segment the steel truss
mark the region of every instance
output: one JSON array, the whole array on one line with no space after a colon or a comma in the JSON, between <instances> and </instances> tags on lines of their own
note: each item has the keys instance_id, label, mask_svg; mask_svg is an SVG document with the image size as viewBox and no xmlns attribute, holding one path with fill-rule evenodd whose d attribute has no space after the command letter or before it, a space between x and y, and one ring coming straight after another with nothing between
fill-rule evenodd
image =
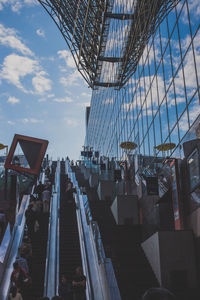
<instances>
[{"instance_id":1,"label":"steel truss","mask_svg":"<svg viewBox=\"0 0 200 300\"><path fill-rule=\"evenodd\" d=\"M142 54L146 45L150 38L155 32L158 26L169 13L181 0L137 0L135 7L133 17L133 21L130 30L128 38L123 50L123 62L120 69L120 73L118 79L120 85L124 85L135 72L139 61Z\"/></svg>"},{"instance_id":2,"label":"steel truss","mask_svg":"<svg viewBox=\"0 0 200 300\"><path fill-rule=\"evenodd\" d=\"M77 67L80 72L89 85L89 86L93 88L93 82L94 82L100 67L101 63L99 63L97 58L103 55L105 47L109 24L105 17L106 12L110 13L112 10L112 5L113 1L103 0L38 0L40 3L46 10L58 27L64 38L71 52Z\"/></svg>"},{"instance_id":3,"label":"steel truss","mask_svg":"<svg viewBox=\"0 0 200 300\"><path fill-rule=\"evenodd\" d=\"M133 14L117 13L112 13L113 5L116 0L38 0L52 18L62 34L71 52L78 69L90 87L93 88L100 86L109 87L114 86L119 88L125 84L135 71L140 58L149 39L164 18L174 7L181 0L134 0ZM109 32L109 27L111 19L116 19L120 21L127 20L132 20L128 37L124 44L123 50L120 57L108 57L105 52L107 40ZM113 63L117 63L118 73L115 82L101 82L100 79L102 70L102 66L104 61Z\"/></svg>"}]
</instances>

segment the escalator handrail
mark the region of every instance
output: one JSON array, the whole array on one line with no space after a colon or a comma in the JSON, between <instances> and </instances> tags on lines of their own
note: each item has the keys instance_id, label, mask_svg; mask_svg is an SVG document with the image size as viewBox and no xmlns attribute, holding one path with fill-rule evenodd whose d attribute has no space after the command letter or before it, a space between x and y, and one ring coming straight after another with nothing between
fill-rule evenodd
<instances>
[{"instance_id":1,"label":"escalator handrail","mask_svg":"<svg viewBox=\"0 0 200 300\"><path fill-rule=\"evenodd\" d=\"M59 210L60 204L59 206L60 196L60 163L58 160L57 164L55 180L55 189L52 193L50 208L48 235L47 249L45 270L44 287L44 297L52 298L54 296L58 294L59 276L59 220ZM54 274L54 276L51 275Z\"/></svg>"},{"instance_id":2,"label":"escalator handrail","mask_svg":"<svg viewBox=\"0 0 200 300\"><path fill-rule=\"evenodd\" d=\"M110 260L106 258L103 244L98 224L94 221L93 222L92 217L88 200L87 195L82 195L79 188L75 175L71 170L71 168L69 164L69 161L67 161L66 166L66 168L69 173L70 178L74 185L75 185L78 197L78 198L82 198L83 202L82 200L83 206L82 204L81 206L79 202L79 207L82 212L86 215L88 212L89 221L94 243L95 245L96 253L99 265L100 264L105 268L102 270L102 276L107 278L107 284L105 280L104 281L105 294L104 295L105 299L111 299L116 300L120 300L121 298L119 290L114 272L113 267L111 260ZM96 238L95 240L95 236L96 234Z\"/></svg>"},{"instance_id":3,"label":"escalator handrail","mask_svg":"<svg viewBox=\"0 0 200 300\"><path fill-rule=\"evenodd\" d=\"M82 221L81 214L79 209L77 209L76 212L77 216L77 220L79 232L79 237L81 252L83 269L87 279L86 284L86 290L87 300L93 300L94 298L94 291L92 290L91 281L91 276L89 270L89 265L87 253L85 244L86 244L85 238L83 230L83 226ZM77 208L80 208L80 204L78 195L80 194L80 190L75 175L72 171L68 160L66 160L66 165L65 163L66 168L66 172L70 178L73 185L76 189L77 194L75 194L75 199Z\"/></svg>"},{"instance_id":4,"label":"escalator handrail","mask_svg":"<svg viewBox=\"0 0 200 300\"><path fill-rule=\"evenodd\" d=\"M88 268L89 262L88 263L88 258L85 246L85 239L83 231L83 227L81 217L80 210L76 210L76 212L78 216L77 220L79 231L79 236L80 246L81 250L82 258L83 269L87 279L86 286L86 290L87 300L93 300L94 298L94 293L91 287L91 283L90 285L91 279L90 281L91 276ZM79 202L78 195L75 195L75 196L76 205L80 205L78 204Z\"/></svg>"},{"instance_id":5,"label":"escalator handrail","mask_svg":"<svg viewBox=\"0 0 200 300\"><path fill-rule=\"evenodd\" d=\"M0 299L2 300L6 300L8 296L10 285L10 280L11 274L13 270L13 264L18 253L18 249L22 241L23 236L24 232L25 222L26 221L25 212L28 207L30 199L30 198L29 194L27 197L23 197L19 211L16 217L16 221L14 226L9 244L4 261L3 266L4 270L3 268L2 276L0 284Z\"/></svg>"}]
</instances>

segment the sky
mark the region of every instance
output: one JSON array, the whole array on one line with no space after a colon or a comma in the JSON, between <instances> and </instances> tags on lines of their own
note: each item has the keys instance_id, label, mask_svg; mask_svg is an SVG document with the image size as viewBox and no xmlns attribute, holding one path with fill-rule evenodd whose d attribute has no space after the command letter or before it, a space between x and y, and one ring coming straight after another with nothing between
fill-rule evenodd
<instances>
[{"instance_id":1,"label":"sky","mask_svg":"<svg viewBox=\"0 0 200 300\"><path fill-rule=\"evenodd\" d=\"M0 142L10 147L14 134L25 135L48 140L49 144L47 152L51 158L55 159L68 156L72 159L78 159L84 142L85 134L85 107L89 106L92 92L79 73L76 69L73 59L61 34L54 22L41 5L35 0L0 0ZM5 150L0 150L0 155L4 154Z\"/></svg>"}]
</instances>

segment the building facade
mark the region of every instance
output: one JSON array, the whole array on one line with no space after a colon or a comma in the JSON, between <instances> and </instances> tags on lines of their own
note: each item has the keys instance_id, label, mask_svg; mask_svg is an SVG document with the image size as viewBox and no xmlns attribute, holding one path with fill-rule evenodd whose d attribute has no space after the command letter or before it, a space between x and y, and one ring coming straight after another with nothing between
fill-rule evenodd
<instances>
[{"instance_id":1,"label":"building facade","mask_svg":"<svg viewBox=\"0 0 200 300\"><path fill-rule=\"evenodd\" d=\"M164 19L158 27L154 35L151 36L141 56L135 72L125 85L119 89L115 87L98 87L93 92L91 103L90 116L87 129L86 142L85 144L92 147L104 156L121 158L125 155L120 147L120 143L126 141L132 141L138 145L134 153L141 154L147 156L174 156L178 158L183 158L184 156L182 144L187 133L199 116L200 112L200 93L199 89L200 73L200 32L199 28L200 18L199 13L200 9L200 5L199 1L184 0L180 2ZM105 56L116 55L117 52L123 51L123 47L122 43L128 27L128 22L116 21L110 23L110 30L106 46ZM102 69L102 76L112 78L117 71L114 63L105 63ZM155 149L155 147L164 143L174 143L176 147L164 153ZM124 7L124 12L131 12L131 5L128 7ZM112 8L117 11L117 7Z\"/></svg>"}]
</instances>

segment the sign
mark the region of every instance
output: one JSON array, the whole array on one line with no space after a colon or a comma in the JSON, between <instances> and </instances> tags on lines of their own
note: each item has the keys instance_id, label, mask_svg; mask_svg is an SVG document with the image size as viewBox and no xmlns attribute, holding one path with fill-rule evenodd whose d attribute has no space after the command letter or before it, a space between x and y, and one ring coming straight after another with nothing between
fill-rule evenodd
<instances>
[{"instance_id":1,"label":"sign","mask_svg":"<svg viewBox=\"0 0 200 300\"><path fill-rule=\"evenodd\" d=\"M11 145L10 150L6 159L5 166L6 169L10 169L19 172L23 173L27 173L35 175L39 175L42 162L48 145L48 141L46 140L36 138L32 137L15 134ZM17 147L21 147L21 151L23 152L22 158L24 155L24 158L27 163L27 168L20 160L20 155L15 155L15 151Z\"/></svg>"}]
</instances>

